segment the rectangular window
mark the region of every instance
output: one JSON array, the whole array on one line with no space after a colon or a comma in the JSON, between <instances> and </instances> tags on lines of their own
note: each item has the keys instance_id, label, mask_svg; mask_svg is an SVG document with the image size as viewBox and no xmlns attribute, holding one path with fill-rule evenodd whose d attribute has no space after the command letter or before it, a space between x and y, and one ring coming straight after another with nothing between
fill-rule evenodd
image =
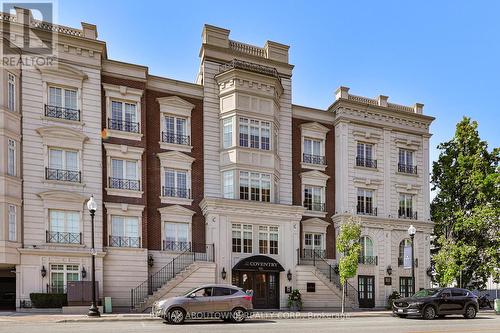
<instances>
[{"instance_id":1,"label":"rectangular window","mask_svg":"<svg viewBox=\"0 0 500 333\"><path fill-rule=\"evenodd\" d=\"M72 233L76 234L80 233L80 212L76 211L54 210L50 209L49 213L50 231L58 233Z\"/></svg>"},{"instance_id":2,"label":"rectangular window","mask_svg":"<svg viewBox=\"0 0 500 333\"><path fill-rule=\"evenodd\" d=\"M223 119L223 148L228 148L232 146L233 146L232 137L233 139L233 127L234 117L229 117L231 118L227 118Z\"/></svg>"},{"instance_id":3,"label":"rectangular window","mask_svg":"<svg viewBox=\"0 0 500 333\"><path fill-rule=\"evenodd\" d=\"M269 174L265 174L250 172L252 173L241 171L239 180L240 184L240 199L256 201L270 202L271 194L271 178Z\"/></svg>"},{"instance_id":4,"label":"rectangular window","mask_svg":"<svg viewBox=\"0 0 500 333\"><path fill-rule=\"evenodd\" d=\"M249 128L248 123L249 123L248 119L244 118L240 118L239 121L239 145L242 147L248 147L249 141L248 137L249 133Z\"/></svg>"},{"instance_id":5,"label":"rectangular window","mask_svg":"<svg viewBox=\"0 0 500 333\"><path fill-rule=\"evenodd\" d=\"M413 151L405 149L399 149L399 164L402 165L410 167L413 166Z\"/></svg>"},{"instance_id":6,"label":"rectangular window","mask_svg":"<svg viewBox=\"0 0 500 333\"><path fill-rule=\"evenodd\" d=\"M171 197L190 198L190 191L188 185L188 172L184 170L180 170L167 168L165 171L164 196Z\"/></svg>"},{"instance_id":7,"label":"rectangular window","mask_svg":"<svg viewBox=\"0 0 500 333\"><path fill-rule=\"evenodd\" d=\"M234 199L234 171L227 171L223 172L223 197L229 199Z\"/></svg>"},{"instance_id":8,"label":"rectangular window","mask_svg":"<svg viewBox=\"0 0 500 333\"><path fill-rule=\"evenodd\" d=\"M127 160L115 159L111 159L111 172L112 178L120 179L133 180L138 180L138 165L137 161Z\"/></svg>"},{"instance_id":9,"label":"rectangular window","mask_svg":"<svg viewBox=\"0 0 500 333\"><path fill-rule=\"evenodd\" d=\"M17 241L17 217L16 212L17 210L15 205L8 205L8 237L9 241L13 241L13 242Z\"/></svg>"},{"instance_id":10,"label":"rectangular window","mask_svg":"<svg viewBox=\"0 0 500 333\"><path fill-rule=\"evenodd\" d=\"M16 143L13 139L8 139L8 160L7 158L8 166L7 173L12 176L16 176L17 172L16 171Z\"/></svg>"},{"instance_id":11,"label":"rectangular window","mask_svg":"<svg viewBox=\"0 0 500 333\"><path fill-rule=\"evenodd\" d=\"M188 119L174 116L165 116L164 121L164 131L162 134L162 141L164 142L178 144L182 144L186 145L190 144L190 140L188 136L187 137L188 132L187 125L187 120Z\"/></svg>"},{"instance_id":12,"label":"rectangular window","mask_svg":"<svg viewBox=\"0 0 500 333\"><path fill-rule=\"evenodd\" d=\"M49 89L48 98L49 106L51 106L63 108L67 108L73 110L77 110L77 90L50 86Z\"/></svg>"},{"instance_id":13,"label":"rectangular window","mask_svg":"<svg viewBox=\"0 0 500 333\"><path fill-rule=\"evenodd\" d=\"M239 136L240 140L239 145L242 147L247 147L265 150L270 150L271 148L270 140L271 134L271 126L270 122L256 120L244 118L239 118Z\"/></svg>"},{"instance_id":14,"label":"rectangular window","mask_svg":"<svg viewBox=\"0 0 500 333\"><path fill-rule=\"evenodd\" d=\"M55 148L49 148L49 168L54 169L62 170L79 171L78 152L76 151L59 149Z\"/></svg>"},{"instance_id":15,"label":"rectangular window","mask_svg":"<svg viewBox=\"0 0 500 333\"><path fill-rule=\"evenodd\" d=\"M317 156L322 156L322 152L321 145L322 141L321 140L317 140L311 139L306 138L305 140L304 138L304 154L312 155Z\"/></svg>"},{"instance_id":16,"label":"rectangular window","mask_svg":"<svg viewBox=\"0 0 500 333\"><path fill-rule=\"evenodd\" d=\"M188 236L189 230L189 225L186 223L174 223L167 222L165 225L165 240L164 249L172 251L184 251L190 249L189 234Z\"/></svg>"},{"instance_id":17,"label":"rectangular window","mask_svg":"<svg viewBox=\"0 0 500 333\"><path fill-rule=\"evenodd\" d=\"M374 214L373 202L374 192L373 190L358 188L357 193L357 213L360 214L367 214L369 215Z\"/></svg>"},{"instance_id":18,"label":"rectangular window","mask_svg":"<svg viewBox=\"0 0 500 333\"><path fill-rule=\"evenodd\" d=\"M16 79L14 75L10 73L8 73L8 89L7 102L8 110L14 112L16 109Z\"/></svg>"},{"instance_id":19,"label":"rectangular window","mask_svg":"<svg viewBox=\"0 0 500 333\"><path fill-rule=\"evenodd\" d=\"M357 157L362 159L371 160L372 160L373 154L372 155L373 150L373 146L372 144L362 143L358 143L357 146Z\"/></svg>"},{"instance_id":20,"label":"rectangular window","mask_svg":"<svg viewBox=\"0 0 500 333\"><path fill-rule=\"evenodd\" d=\"M308 210L317 211L323 211L325 210L323 198L323 189L322 187L312 186L308 186L310 185L304 187L304 208L305 206Z\"/></svg>"},{"instance_id":21,"label":"rectangular window","mask_svg":"<svg viewBox=\"0 0 500 333\"><path fill-rule=\"evenodd\" d=\"M253 236L252 225L232 224L232 252L237 253L253 253L252 246L253 246L252 242Z\"/></svg>"},{"instance_id":22,"label":"rectangular window","mask_svg":"<svg viewBox=\"0 0 500 333\"><path fill-rule=\"evenodd\" d=\"M278 232L279 228L276 226L259 226L259 254L278 254L278 237L279 239Z\"/></svg>"},{"instance_id":23,"label":"rectangular window","mask_svg":"<svg viewBox=\"0 0 500 333\"><path fill-rule=\"evenodd\" d=\"M111 101L111 117L109 125L111 129L129 132L139 133L139 126L137 118L137 112L135 103L130 103L118 101Z\"/></svg>"},{"instance_id":24,"label":"rectangular window","mask_svg":"<svg viewBox=\"0 0 500 333\"><path fill-rule=\"evenodd\" d=\"M51 293L65 293L66 289L67 283L73 281L80 281L80 270L79 265L75 264L66 264L68 265L60 264L51 264L50 267Z\"/></svg>"},{"instance_id":25,"label":"rectangular window","mask_svg":"<svg viewBox=\"0 0 500 333\"><path fill-rule=\"evenodd\" d=\"M399 196L399 209L398 213L399 217L405 218L409 218L412 219L417 217L415 215L414 217L413 206L413 195L409 194L402 194L402 192Z\"/></svg>"},{"instance_id":26,"label":"rectangular window","mask_svg":"<svg viewBox=\"0 0 500 333\"><path fill-rule=\"evenodd\" d=\"M135 217L112 215L111 218L111 227L110 246L117 247L140 247L139 224L139 219Z\"/></svg>"}]
</instances>

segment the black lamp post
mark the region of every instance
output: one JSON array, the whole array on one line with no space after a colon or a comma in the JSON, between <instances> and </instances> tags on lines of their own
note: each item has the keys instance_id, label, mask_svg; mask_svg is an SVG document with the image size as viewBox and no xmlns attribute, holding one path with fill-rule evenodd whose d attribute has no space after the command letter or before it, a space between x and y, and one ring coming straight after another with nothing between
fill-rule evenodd
<instances>
[{"instance_id":1,"label":"black lamp post","mask_svg":"<svg viewBox=\"0 0 500 333\"><path fill-rule=\"evenodd\" d=\"M99 317L100 313L96 305L96 294L95 271L95 258L98 252L95 250L94 237L94 221L95 213L97 209L97 204L94 199L92 194L87 203L87 207L90 213L91 219L91 241L92 249L91 247L92 261L92 270L91 274L92 282L92 303L89 309L88 316L94 316Z\"/></svg>"},{"instance_id":2,"label":"black lamp post","mask_svg":"<svg viewBox=\"0 0 500 333\"><path fill-rule=\"evenodd\" d=\"M412 292L415 293L415 268L414 249L414 237L416 232L416 228L412 225L410 225L410 227L408 229L408 233L411 239L411 265L412 285Z\"/></svg>"}]
</instances>

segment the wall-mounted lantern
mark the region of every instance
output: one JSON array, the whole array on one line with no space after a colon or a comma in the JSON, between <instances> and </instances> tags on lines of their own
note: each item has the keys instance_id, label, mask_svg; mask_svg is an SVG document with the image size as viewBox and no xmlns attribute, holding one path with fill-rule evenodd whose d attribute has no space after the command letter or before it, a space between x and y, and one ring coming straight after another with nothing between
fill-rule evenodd
<instances>
[{"instance_id":1,"label":"wall-mounted lantern","mask_svg":"<svg viewBox=\"0 0 500 333\"><path fill-rule=\"evenodd\" d=\"M42 278L44 278L46 276L47 272L45 267L43 266L42 265L41 274Z\"/></svg>"},{"instance_id":2,"label":"wall-mounted lantern","mask_svg":"<svg viewBox=\"0 0 500 333\"><path fill-rule=\"evenodd\" d=\"M287 277L288 281L291 281L292 279L292 274L290 268L287 273Z\"/></svg>"},{"instance_id":3,"label":"wall-mounted lantern","mask_svg":"<svg viewBox=\"0 0 500 333\"><path fill-rule=\"evenodd\" d=\"M81 275L83 279L85 279L87 275L87 273L84 266L83 268L82 266Z\"/></svg>"},{"instance_id":4,"label":"wall-mounted lantern","mask_svg":"<svg viewBox=\"0 0 500 333\"><path fill-rule=\"evenodd\" d=\"M154 263L154 259L152 255L149 255L147 260L148 262L149 267L153 267Z\"/></svg>"},{"instance_id":5,"label":"wall-mounted lantern","mask_svg":"<svg viewBox=\"0 0 500 333\"><path fill-rule=\"evenodd\" d=\"M389 265L386 270L388 275L391 275L392 273L392 269L391 265Z\"/></svg>"},{"instance_id":6,"label":"wall-mounted lantern","mask_svg":"<svg viewBox=\"0 0 500 333\"><path fill-rule=\"evenodd\" d=\"M226 279L227 275L226 270L225 272L225 268L224 266L221 272L221 277L224 281Z\"/></svg>"}]
</instances>

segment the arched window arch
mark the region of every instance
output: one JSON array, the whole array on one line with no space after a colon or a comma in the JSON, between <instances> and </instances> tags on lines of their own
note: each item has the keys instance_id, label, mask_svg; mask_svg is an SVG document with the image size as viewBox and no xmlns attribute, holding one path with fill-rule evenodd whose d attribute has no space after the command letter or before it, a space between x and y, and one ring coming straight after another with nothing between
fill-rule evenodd
<instances>
[{"instance_id":1,"label":"arched window arch","mask_svg":"<svg viewBox=\"0 0 500 333\"><path fill-rule=\"evenodd\" d=\"M362 236L360 239L361 251L361 253L360 253L362 257L372 257L373 255L373 243L370 237L366 236Z\"/></svg>"},{"instance_id":2,"label":"arched window arch","mask_svg":"<svg viewBox=\"0 0 500 333\"><path fill-rule=\"evenodd\" d=\"M411 246L411 243L410 239L406 238L401 241L399 245L399 258L404 258L404 248L408 246Z\"/></svg>"}]
</instances>

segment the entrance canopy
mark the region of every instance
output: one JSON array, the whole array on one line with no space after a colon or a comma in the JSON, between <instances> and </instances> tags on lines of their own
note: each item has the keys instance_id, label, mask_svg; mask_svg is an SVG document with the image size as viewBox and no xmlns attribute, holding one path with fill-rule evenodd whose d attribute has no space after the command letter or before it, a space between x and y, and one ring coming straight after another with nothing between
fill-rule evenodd
<instances>
[{"instance_id":1,"label":"entrance canopy","mask_svg":"<svg viewBox=\"0 0 500 333\"><path fill-rule=\"evenodd\" d=\"M280 272L285 271L281 264L274 259L270 257L262 255L257 255L245 258L238 262L233 268L233 270L238 271L252 271L273 272Z\"/></svg>"}]
</instances>

